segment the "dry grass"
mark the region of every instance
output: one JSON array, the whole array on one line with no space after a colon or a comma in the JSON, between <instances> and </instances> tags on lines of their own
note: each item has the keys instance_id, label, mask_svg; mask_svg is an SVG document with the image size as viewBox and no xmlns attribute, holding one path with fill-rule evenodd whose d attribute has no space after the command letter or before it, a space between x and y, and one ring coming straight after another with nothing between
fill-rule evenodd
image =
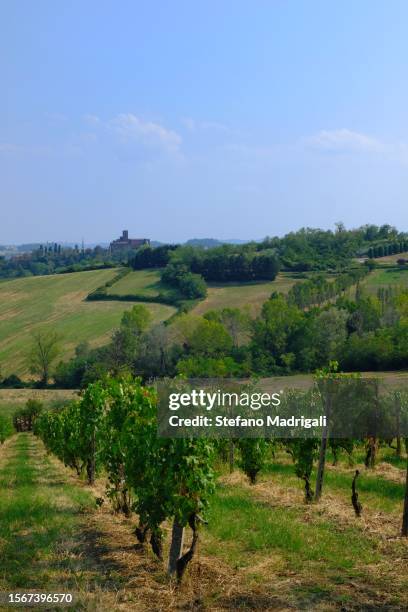
<instances>
[{"instance_id":1,"label":"dry grass","mask_svg":"<svg viewBox=\"0 0 408 612\"><path fill-rule=\"evenodd\" d=\"M208 310L219 309L227 307L236 308L247 308L252 316L258 315L264 302L270 297L273 292L281 292L286 294L293 285L298 279L289 273L279 273L275 281L263 282L258 282L218 284L209 284L208 293L207 297L194 308L193 313L200 315L205 314Z\"/></svg>"},{"instance_id":2,"label":"dry grass","mask_svg":"<svg viewBox=\"0 0 408 612\"><path fill-rule=\"evenodd\" d=\"M408 540L400 537L401 514L382 513L365 506L362 518L355 517L350 501L332 490L326 490L319 504L305 505L302 491L287 484L276 483L271 477L263 476L257 484L251 486L241 473L235 472L222 478L221 482L232 492L243 491L259 504L270 509L270 517L284 510L297 516L297 520L312 529L329 523L340 537L343 532L345 549L353 544L350 534L354 533L353 538L363 539L370 543L382 561L374 563L367 563L355 558L355 567L350 574L339 572L337 576L322 563L301 563L296 571L292 570L278 553L255 557L254 562L241 569L241 575L249 581L255 580L258 589L270 594L277 593L290 604L290 609L325 610L408 610L408 582L406 570L408 557ZM326 583L327 593L323 590Z\"/></svg>"},{"instance_id":3,"label":"dry grass","mask_svg":"<svg viewBox=\"0 0 408 612\"><path fill-rule=\"evenodd\" d=\"M281 376L263 378L258 381L257 386L264 391L273 392L277 392L282 389L296 389L304 391L310 389L313 384L314 378L312 374L297 374L299 375ZM362 372L362 378L367 379L379 379L384 390L399 389L406 389L408 386L408 371L382 371L378 372Z\"/></svg>"},{"instance_id":4,"label":"dry grass","mask_svg":"<svg viewBox=\"0 0 408 612\"><path fill-rule=\"evenodd\" d=\"M66 400L70 400L76 397L78 392L75 390L49 389L31 389L26 388L22 389L0 389L0 404L5 403L9 404L14 403L19 405L24 403L29 399L35 399L43 402L47 404L53 401Z\"/></svg>"},{"instance_id":5,"label":"dry grass","mask_svg":"<svg viewBox=\"0 0 408 612\"><path fill-rule=\"evenodd\" d=\"M401 253L389 255L382 257L377 258L373 261L380 263L395 263L400 259L408 259L408 252L403 252Z\"/></svg>"}]
</instances>

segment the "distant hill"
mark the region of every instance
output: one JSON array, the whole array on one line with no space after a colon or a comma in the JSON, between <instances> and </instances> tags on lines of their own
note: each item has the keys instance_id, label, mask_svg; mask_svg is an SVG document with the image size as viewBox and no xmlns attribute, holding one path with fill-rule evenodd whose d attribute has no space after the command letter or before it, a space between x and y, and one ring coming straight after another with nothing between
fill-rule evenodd
<instances>
[{"instance_id":1,"label":"distant hill","mask_svg":"<svg viewBox=\"0 0 408 612\"><path fill-rule=\"evenodd\" d=\"M223 244L245 244L253 240L235 239L227 239L223 240L211 238L194 238L188 240L181 244L195 247L206 248L214 248L222 245ZM152 247L162 246L166 244L176 244L173 242L160 242L152 239L150 243ZM253 241L257 243L257 240Z\"/></svg>"},{"instance_id":2,"label":"distant hill","mask_svg":"<svg viewBox=\"0 0 408 612\"><path fill-rule=\"evenodd\" d=\"M222 240L211 238L196 238L187 240L184 244L186 245L207 248L213 248L219 246L223 244L244 244L252 241L249 240L237 239L228 239Z\"/></svg>"},{"instance_id":3,"label":"distant hill","mask_svg":"<svg viewBox=\"0 0 408 612\"><path fill-rule=\"evenodd\" d=\"M252 241L250 240L238 239L227 239L223 240L211 238L194 238L180 244L183 244L205 248L213 248L225 244L245 244ZM10 255L17 255L23 253L32 252L40 247L40 243L32 243L26 244L0 245L0 252L6 252ZM94 248L98 246L106 250L109 246L109 242L93 242L91 243L85 243L85 248ZM73 248L81 244L79 240L77 243L69 242L57 242L64 248ZM175 244L175 241L165 242L155 240L151 240L150 244L153 247L157 247L166 244ZM54 244L51 240L50 242L43 244Z\"/></svg>"}]
</instances>

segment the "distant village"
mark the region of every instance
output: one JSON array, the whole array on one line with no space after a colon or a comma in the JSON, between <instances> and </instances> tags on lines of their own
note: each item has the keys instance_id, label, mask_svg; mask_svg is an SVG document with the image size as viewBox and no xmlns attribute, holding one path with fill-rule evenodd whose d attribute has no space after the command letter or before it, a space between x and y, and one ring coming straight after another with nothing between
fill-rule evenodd
<instances>
[{"instance_id":1,"label":"distant village","mask_svg":"<svg viewBox=\"0 0 408 612\"><path fill-rule=\"evenodd\" d=\"M130 238L128 230L123 230L120 237L111 241L109 245L105 244L99 245L85 245L83 240L81 244L66 243L62 244L54 242L41 243L29 243L18 245L0 245L0 257L11 258L17 257L21 258L29 258L34 252L38 252L43 255L48 254L61 254L62 251L71 250L75 252L83 252L92 250L101 251L110 251L112 254L129 250L134 250L145 245L150 245L150 239L144 238Z\"/></svg>"},{"instance_id":2,"label":"distant village","mask_svg":"<svg viewBox=\"0 0 408 612\"><path fill-rule=\"evenodd\" d=\"M55 242L49 242L41 244L29 244L10 247L0 247L0 278L12 278L26 276L80 271L88 269L96 269L102 267L111 267L127 258L129 251L135 251L140 247L150 245L150 239L144 238L130 238L128 230L123 230L121 236L103 245L85 245L84 241L80 244L62 244Z\"/></svg>"}]
</instances>

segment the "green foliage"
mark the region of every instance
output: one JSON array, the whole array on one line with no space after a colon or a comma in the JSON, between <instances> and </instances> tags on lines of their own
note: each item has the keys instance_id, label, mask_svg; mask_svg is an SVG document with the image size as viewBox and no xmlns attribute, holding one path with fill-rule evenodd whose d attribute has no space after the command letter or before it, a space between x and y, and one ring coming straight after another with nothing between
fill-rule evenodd
<instances>
[{"instance_id":1,"label":"green foliage","mask_svg":"<svg viewBox=\"0 0 408 612\"><path fill-rule=\"evenodd\" d=\"M310 502L313 498L313 492L311 486L311 479L314 463L318 455L320 440L314 437L308 438L289 438L283 441L283 445L292 458L295 468L295 472L297 477L304 481L305 493L305 501ZM310 409L318 405L321 396L313 389L306 392L294 390L285 393L282 400L282 411L287 413L308 414ZM336 364L332 365L336 368Z\"/></svg>"},{"instance_id":2,"label":"green foliage","mask_svg":"<svg viewBox=\"0 0 408 612\"><path fill-rule=\"evenodd\" d=\"M239 363L230 356L216 357L210 357L198 355L179 359L176 366L176 372L186 378L215 378L238 377L249 376L251 373L251 368L247 362Z\"/></svg>"},{"instance_id":3,"label":"green foliage","mask_svg":"<svg viewBox=\"0 0 408 612\"><path fill-rule=\"evenodd\" d=\"M319 442L316 438L302 439L287 440L286 444L288 451L292 457L295 467L296 476L305 482L305 501L310 502L313 498L313 492L311 488L311 478L314 462L318 456Z\"/></svg>"},{"instance_id":4,"label":"green foliage","mask_svg":"<svg viewBox=\"0 0 408 612\"><path fill-rule=\"evenodd\" d=\"M125 311L122 317L121 322L121 328L131 334L138 337L146 330L149 325L151 321L151 315L149 311L145 306L141 305L135 305L131 310Z\"/></svg>"},{"instance_id":5,"label":"green foliage","mask_svg":"<svg viewBox=\"0 0 408 612\"><path fill-rule=\"evenodd\" d=\"M370 272L366 267L362 267L351 270L347 273L340 274L330 281L320 274L307 281L301 283L297 283L288 291L288 301L303 309L315 305L319 306L325 302L332 299L337 295L344 294L346 290L360 281Z\"/></svg>"},{"instance_id":6,"label":"green foliage","mask_svg":"<svg viewBox=\"0 0 408 612\"><path fill-rule=\"evenodd\" d=\"M96 270L106 268L110 268L115 266L114 257L108 251L98 247L91 249L80 250L79 248L63 247L55 243L52 245L42 245L31 252L20 255L15 255L8 259L0 258L0 278L13 278L46 275L58 273L77 272L85 270Z\"/></svg>"},{"instance_id":7,"label":"green foliage","mask_svg":"<svg viewBox=\"0 0 408 612\"><path fill-rule=\"evenodd\" d=\"M198 517L206 510L214 485L214 474L212 468L213 444L203 439L165 439L157 437L157 399L155 390L141 386L140 381L124 377L116 379L109 378L89 385L78 402L74 402L60 411L42 413L35 423L35 431L43 440L48 449L80 473L86 465L89 482L93 482L96 468L102 466L108 475L108 494L112 501L115 509L130 514L132 508L139 515L140 533L151 532L152 546L157 555L161 556L162 523L167 519L175 519L184 526L188 523L196 534Z\"/></svg>"},{"instance_id":8,"label":"green foliage","mask_svg":"<svg viewBox=\"0 0 408 612\"><path fill-rule=\"evenodd\" d=\"M318 314L314 320L313 329L313 346L316 352L318 363L327 363L337 357L347 338L347 326L348 314L343 310L339 310L335 308L330 308L329 310L325 310Z\"/></svg>"},{"instance_id":9,"label":"green foliage","mask_svg":"<svg viewBox=\"0 0 408 612\"><path fill-rule=\"evenodd\" d=\"M200 274L193 274L183 262L176 262L174 263L169 263L163 271L161 277L163 283L176 287L185 298L190 299L204 298L207 293L207 289L206 284L203 278Z\"/></svg>"},{"instance_id":10,"label":"green foliage","mask_svg":"<svg viewBox=\"0 0 408 612\"><path fill-rule=\"evenodd\" d=\"M232 346L232 338L222 324L218 322L205 319L201 319L195 328L188 339L188 344L193 354L200 354L209 357L214 357L222 355L231 350Z\"/></svg>"},{"instance_id":11,"label":"green foliage","mask_svg":"<svg viewBox=\"0 0 408 612\"><path fill-rule=\"evenodd\" d=\"M178 286L181 293L188 299L193 299L202 298L206 297L207 293L207 287L205 282L202 276L198 274L194 274L190 272L185 274L179 279Z\"/></svg>"},{"instance_id":12,"label":"green foliage","mask_svg":"<svg viewBox=\"0 0 408 612\"><path fill-rule=\"evenodd\" d=\"M248 477L251 484L255 484L259 472L264 466L268 450L268 440L261 438L243 438L238 440L238 445L240 452L240 456L239 465Z\"/></svg>"},{"instance_id":13,"label":"green foliage","mask_svg":"<svg viewBox=\"0 0 408 612\"><path fill-rule=\"evenodd\" d=\"M138 249L134 256L129 262L134 270L139 270L149 268L160 268L166 266L169 261L172 250L173 252L177 247L177 245L164 245L154 248L148 246L144 246Z\"/></svg>"},{"instance_id":14,"label":"green foliage","mask_svg":"<svg viewBox=\"0 0 408 612\"><path fill-rule=\"evenodd\" d=\"M9 438L14 432L15 431L11 420L8 416L2 415L0 415L0 443L3 444L7 438Z\"/></svg>"},{"instance_id":15,"label":"green foliage","mask_svg":"<svg viewBox=\"0 0 408 612\"><path fill-rule=\"evenodd\" d=\"M43 404L41 401L34 399L28 399L24 407L16 411L13 416L13 425L17 431L31 431L36 420L42 412L43 408Z\"/></svg>"},{"instance_id":16,"label":"green foliage","mask_svg":"<svg viewBox=\"0 0 408 612\"><path fill-rule=\"evenodd\" d=\"M203 317L209 321L215 321L222 324L232 338L234 346L238 346L243 338L247 335L250 329L251 320L247 312L245 312L238 308L233 308L228 307L218 310L212 310L207 312Z\"/></svg>"},{"instance_id":17,"label":"green foliage","mask_svg":"<svg viewBox=\"0 0 408 612\"><path fill-rule=\"evenodd\" d=\"M29 355L29 361L31 373L39 375L41 383L45 386L47 385L51 374L51 368L53 363L61 350L60 345L61 337L56 331L45 329L34 332L33 337L32 344Z\"/></svg>"},{"instance_id":18,"label":"green foliage","mask_svg":"<svg viewBox=\"0 0 408 612\"><path fill-rule=\"evenodd\" d=\"M172 253L169 263L162 278L166 279L171 283L177 269L201 275L207 281L223 282L234 281L274 280L279 270L279 263L274 250L266 249L259 253L255 244L240 245L226 245L206 250L189 246L180 247Z\"/></svg>"},{"instance_id":19,"label":"green foliage","mask_svg":"<svg viewBox=\"0 0 408 612\"><path fill-rule=\"evenodd\" d=\"M274 294L264 305L260 316L254 323L251 347L255 368L259 371L278 368L284 370L291 367L294 353L303 354L299 345L299 338L305 328L306 319L304 313L297 307L288 303L282 294ZM303 334L304 347L307 347L307 335Z\"/></svg>"}]
</instances>

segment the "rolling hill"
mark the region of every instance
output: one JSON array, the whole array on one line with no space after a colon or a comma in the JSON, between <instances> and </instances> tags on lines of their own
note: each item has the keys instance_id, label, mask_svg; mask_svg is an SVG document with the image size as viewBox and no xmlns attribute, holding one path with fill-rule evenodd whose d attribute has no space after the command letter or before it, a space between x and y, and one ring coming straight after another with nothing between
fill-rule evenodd
<instances>
[{"instance_id":1,"label":"rolling hill","mask_svg":"<svg viewBox=\"0 0 408 612\"><path fill-rule=\"evenodd\" d=\"M30 277L0 283L0 362L3 376L14 372L20 375L27 374L27 356L32 332L38 329L47 327L55 329L63 338L61 359L67 359L73 354L75 346L83 341L89 341L92 346L98 346L109 340L110 334L119 324L123 312L132 307L132 302L99 301L91 302L85 301L86 295L118 274L116 269L101 270L57 275ZM154 322L163 321L175 312L174 308L161 304L145 304L151 312Z\"/></svg>"},{"instance_id":2,"label":"rolling hill","mask_svg":"<svg viewBox=\"0 0 408 612\"><path fill-rule=\"evenodd\" d=\"M68 359L73 353L76 345L83 341L89 341L92 347L101 345L108 341L112 332L119 324L123 312L131 307L134 302L117 300L86 301L86 295L113 279L117 275L118 269L103 269L92 271L24 278L0 282L0 364L3 377L14 373L24 376L28 374L27 358L32 332L44 327L55 329L62 337L62 360ZM247 307L252 316L256 316L264 303L274 291L286 293L298 279L298 274L280 273L275 281L216 284L209 284L207 297L196 305L193 312L200 316L209 310L227 307ZM160 284L160 270L140 270L130 272L108 288L108 294L122 296L132 294L152 300L160 293L164 294L172 290ZM395 267L374 269L364 280L362 284L368 292L375 295L379 287L408 287L408 269ZM165 320L176 312L176 308L163 304L151 302L145 304L152 314L153 323Z\"/></svg>"}]
</instances>

